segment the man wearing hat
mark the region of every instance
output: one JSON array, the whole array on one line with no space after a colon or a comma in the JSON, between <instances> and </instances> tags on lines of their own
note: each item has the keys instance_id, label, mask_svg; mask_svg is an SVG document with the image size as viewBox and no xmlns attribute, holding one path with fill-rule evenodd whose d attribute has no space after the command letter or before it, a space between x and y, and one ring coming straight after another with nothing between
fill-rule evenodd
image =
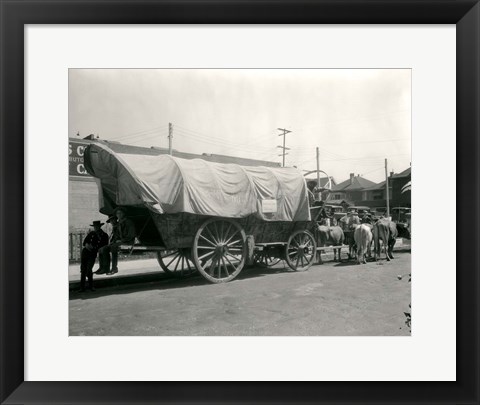
<instances>
[{"instance_id":1,"label":"man wearing hat","mask_svg":"<svg viewBox=\"0 0 480 405\"><path fill-rule=\"evenodd\" d=\"M117 262L118 264L118 250L120 245L124 244L129 245L133 245L135 238L135 227L133 221L126 217L126 209L119 207L115 209L114 214L119 222L115 226L112 221L113 229L109 244L100 249L99 254L100 269L95 274L103 274L112 275L118 272ZM110 252L111 254L111 264L112 266L110 271Z\"/></svg>"},{"instance_id":2,"label":"man wearing hat","mask_svg":"<svg viewBox=\"0 0 480 405\"><path fill-rule=\"evenodd\" d=\"M102 247L108 244L108 235L100 227L104 224L100 221L93 221L91 225L94 230L88 233L83 242L83 248L81 254L81 264L80 268L81 272L81 285L80 292L84 292L86 279L88 276L90 290L94 291L92 270L94 265L98 250Z\"/></svg>"},{"instance_id":3,"label":"man wearing hat","mask_svg":"<svg viewBox=\"0 0 480 405\"><path fill-rule=\"evenodd\" d=\"M356 210L357 209L353 209L347 214L348 216L347 224L349 229L352 230L354 230L359 224L360 226L360 219Z\"/></svg>"}]
</instances>

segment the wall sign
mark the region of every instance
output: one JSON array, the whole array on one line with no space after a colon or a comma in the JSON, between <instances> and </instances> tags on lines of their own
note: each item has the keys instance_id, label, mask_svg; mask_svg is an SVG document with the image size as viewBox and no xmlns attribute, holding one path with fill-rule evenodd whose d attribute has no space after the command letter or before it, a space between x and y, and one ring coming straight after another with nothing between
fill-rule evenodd
<instances>
[{"instance_id":1,"label":"wall sign","mask_svg":"<svg viewBox=\"0 0 480 405\"><path fill-rule=\"evenodd\" d=\"M74 176L78 176L91 177L87 172L84 166L84 151L88 144L89 143L85 143L78 141L69 141L69 175Z\"/></svg>"}]
</instances>

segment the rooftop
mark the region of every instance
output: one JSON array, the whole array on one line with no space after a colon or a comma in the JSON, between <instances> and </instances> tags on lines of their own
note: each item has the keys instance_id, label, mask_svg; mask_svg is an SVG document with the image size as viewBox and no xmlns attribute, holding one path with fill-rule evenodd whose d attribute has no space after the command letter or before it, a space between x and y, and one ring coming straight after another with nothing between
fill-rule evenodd
<instances>
[{"instance_id":1,"label":"rooftop","mask_svg":"<svg viewBox=\"0 0 480 405\"><path fill-rule=\"evenodd\" d=\"M352 177L338 184L332 188L332 191L345 191L364 190L377 184L373 182L358 175L354 177L352 174Z\"/></svg>"}]
</instances>

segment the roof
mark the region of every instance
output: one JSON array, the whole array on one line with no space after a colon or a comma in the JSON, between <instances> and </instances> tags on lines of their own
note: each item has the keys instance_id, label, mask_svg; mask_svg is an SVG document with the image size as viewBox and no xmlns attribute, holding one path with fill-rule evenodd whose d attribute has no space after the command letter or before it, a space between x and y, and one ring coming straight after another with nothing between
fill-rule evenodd
<instances>
[{"instance_id":1,"label":"roof","mask_svg":"<svg viewBox=\"0 0 480 405\"><path fill-rule=\"evenodd\" d=\"M332 188L332 191L344 191L363 190L365 189L376 185L377 184L373 182L360 176L357 176L353 177L353 182L352 184L351 179L348 179L338 184Z\"/></svg>"},{"instance_id":2,"label":"roof","mask_svg":"<svg viewBox=\"0 0 480 405\"><path fill-rule=\"evenodd\" d=\"M382 190L386 187L385 186L386 181L382 181L384 182L381 182L365 189L364 191L371 191L378 190Z\"/></svg>"},{"instance_id":3,"label":"roof","mask_svg":"<svg viewBox=\"0 0 480 405\"><path fill-rule=\"evenodd\" d=\"M172 156L188 159L200 159L212 162L221 163L230 163L239 164L243 166L256 166L281 167L280 163L268 161L223 155L203 153L202 155L182 152L172 149ZM98 143L105 145L116 153L155 156L163 155L169 152L168 148L156 147L149 147L151 148L123 144L119 142L99 139L94 140L71 137L68 139L73 142L78 142L87 144Z\"/></svg>"},{"instance_id":4,"label":"roof","mask_svg":"<svg viewBox=\"0 0 480 405\"><path fill-rule=\"evenodd\" d=\"M400 173L396 174L393 175L392 178L396 178L407 177L411 175L411 166Z\"/></svg>"}]
</instances>

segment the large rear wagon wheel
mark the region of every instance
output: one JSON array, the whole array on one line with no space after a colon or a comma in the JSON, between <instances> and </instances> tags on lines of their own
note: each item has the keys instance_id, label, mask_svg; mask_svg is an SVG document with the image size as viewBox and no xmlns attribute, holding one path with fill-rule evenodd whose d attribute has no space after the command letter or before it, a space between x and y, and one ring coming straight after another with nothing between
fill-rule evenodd
<instances>
[{"instance_id":1,"label":"large rear wagon wheel","mask_svg":"<svg viewBox=\"0 0 480 405\"><path fill-rule=\"evenodd\" d=\"M193 260L198 271L209 281L213 283L223 283L233 280L241 271L246 261L247 251L246 234L240 225L235 220L211 218L204 223L198 230L195 236L193 248Z\"/></svg>"},{"instance_id":2,"label":"large rear wagon wheel","mask_svg":"<svg viewBox=\"0 0 480 405\"><path fill-rule=\"evenodd\" d=\"M295 232L290 236L286 246L286 261L290 268L296 271L306 271L314 263L316 252L316 244L315 239L310 232L304 230L300 230Z\"/></svg>"},{"instance_id":3,"label":"large rear wagon wheel","mask_svg":"<svg viewBox=\"0 0 480 405\"><path fill-rule=\"evenodd\" d=\"M161 251L157 252L157 259L163 271L169 275L176 277L181 277L181 278L190 276L198 271L197 270L191 257L191 248L180 248L178 249L173 249Z\"/></svg>"}]
</instances>

